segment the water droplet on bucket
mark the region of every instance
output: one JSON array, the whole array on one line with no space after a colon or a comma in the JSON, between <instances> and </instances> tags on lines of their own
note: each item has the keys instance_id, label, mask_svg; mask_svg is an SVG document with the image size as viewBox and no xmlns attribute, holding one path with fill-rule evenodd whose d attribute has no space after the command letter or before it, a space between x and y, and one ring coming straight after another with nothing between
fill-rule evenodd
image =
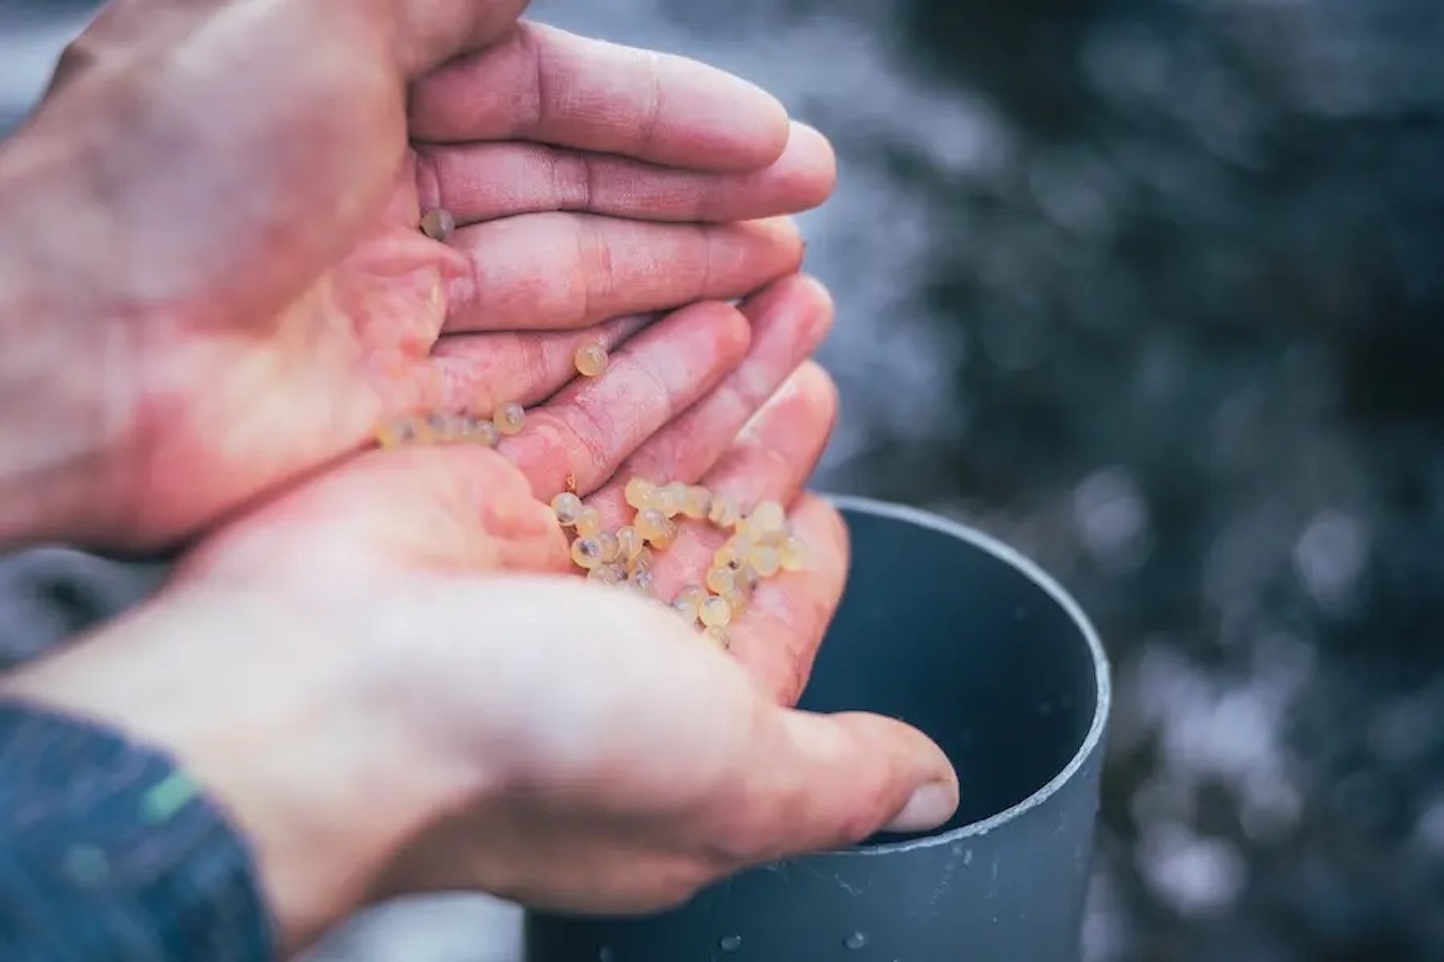
<instances>
[{"instance_id":1,"label":"water droplet on bucket","mask_svg":"<svg viewBox=\"0 0 1444 962\"><path fill-rule=\"evenodd\" d=\"M733 934L722 937L719 941L719 946L722 951L727 952L731 952L736 950L742 945L742 936Z\"/></svg>"},{"instance_id":2,"label":"water droplet on bucket","mask_svg":"<svg viewBox=\"0 0 1444 962\"><path fill-rule=\"evenodd\" d=\"M854 932L845 939L843 943L846 949L855 950L860 949L866 946L868 941L866 934L859 932Z\"/></svg>"}]
</instances>

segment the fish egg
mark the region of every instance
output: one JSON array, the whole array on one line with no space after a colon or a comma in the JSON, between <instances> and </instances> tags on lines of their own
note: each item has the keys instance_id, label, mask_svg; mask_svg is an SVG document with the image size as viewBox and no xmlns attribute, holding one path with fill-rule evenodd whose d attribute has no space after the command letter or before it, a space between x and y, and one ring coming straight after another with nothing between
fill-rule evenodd
<instances>
[{"instance_id":1,"label":"fish egg","mask_svg":"<svg viewBox=\"0 0 1444 962\"><path fill-rule=\"evenodd\" d=\"M603 530L594 535L602 547L601 561L608 563L616 561L619 555L619 541L615 534Z\"/></svg>"},{"instance_id":2,"label":"fish egg","mask_svg":"<svg viewBox=\"0 0 1444 962\"><path fill-rule=\"evenodd\" d=\"M602 562L602 547L595 537L579 537L572 544L570 551L573 562L579 567L589 570L599 566Z\"/></svg>"},{"instance_id":3,"label":"fish egg","mask_svg":"<svg viewBox=\"0 0 1444 962\"><path fill-rule=\"evenodd\" d=\"M758 545L753 547L748 556L747 563L760 577L766 578L776 574L781 566L778 550L768 545Z\"/></svg>"},{"instance_id":4,"label":"fish egg","mask_svg":"<svg viewBox=\"0 0 1444 962\"><path fill-rule=\"evenodd\" d=\"M624 525L615 532L618 541L620 558L630 563L645 548L643 540L634 527L630 525Z\"/></svg>"},{"instance_id":5,"label":"fish egg","mask_svg":"<svg viewBox=\"0 0 1444 962\"><path fill-rule=\"evenodd\" d=\"M413 420L409 418L394 418L383 422L378 428L376 434L376 439L379 445L384 448L390 448L400 446L415 441L417 436L416 426Z\"/></svg>"},{"instance_id":6,"label":"fish egg","mask_svg":"<svg viewBox=\"0 0 1444 962\"><path fill-rule=\"evenodd\" d=\"M581 375L588 377L596 377L605 371L609 358L606 348L600 342L593 342L579 347L574 356L574 363L577 370Z\"/></svg>"},{"instance_id":7,"label":"fish egg","mask_svg":"<svg viewBox=\"0 0 1444 962\"><path fill-rule=\"evenodd\" d=\"M489 447L494 447L499 443L500 433L493 422L489 420L473 419L468 419L463 431L462 439L471 441Z\"/></svg>"},{"instance_id":8,"label":"fish egg","mask_svg":"<svg viewBox=\"0 0 1444 962\"><path fill-rule=\"evenodd\" d=\"M559 523L565 527L575 524L580 514L584 510L584 506L579 497L571 492L564 492L557 495L551 502L551 507Z\"/></svg>"},{"instance_id":9,"label":"fish egg","mask_svg":"<svg viewBox=\"0 0 1444 962\"><path fill-rule=\"evenodd\" d=\"M602 524L601 514L596 508L589 506L584 506L578 513L574 521L577 534L584 537L594 535L601 530Z\"/></svg>"},{"instance_id":10,"label":"fish egg","mask_svg":"<svg viewBox=\"0 0 1444 962\"><path fill-rule=\"evenodd\" d=\"M626 574L619 566L612 564L601 564L588 571L587 580L592 580L611 585L622 585L626 580Z\"/></svg>"},{"instance_id":11,"label":"fish egg","mask_svg":"<svg viewBox=\"0 0 1444 962\"><path fill-rule=\"evenodd\" d=\"M730 622L732 613L731 608L727 601L720 597L713 596L704 601L699 607L699 619L706 627L724 627Z\"/></svg>"},{"instance_id":12,"label":"fish egg","mask_svg":"<svg viewBox=\"0 0 1444 962\"><path fill-rule=\"evenodd\" d=\"M706 519L712 506L712 497L710 492L707 488L697 485L686 487L681 513L691 519Z\"/></svg>"},{"instance_id":13,"label":"fish egg","mask_svg":"<svg viewBox=\"0 0 1444 962\"><path fill-rule=\"evenodd\" d=\"M736 569L741 567L752 549L751 542L739 535L729 539L714 553L713 562L716 566Z\"/></svg>"},{"instance_id":14,"label":"fish egg","mask_svg":"<svg viewBox=\"0 0 1444 962\"><path fill-rule=\"evenodd\" d=\"M780 566L784 571L795 571L800 570L806 566L807 550L806 545L795 536L789 536L780 543L777 550Z\"/></svg>"},{"instance_id":15,"label":"fish egg","mask_svg":"<svg viewBox=\"0 0 1444 962\"><path fill-rule=\"evenodd\" d=\"M424 234L434 240L443 241L447 239L456 227L454 216L449 212L440 208L434 208L427 211L420 219L420 228Z\"/></svg>"},{"instance_id":16,"label":"fish egg","mask_svg":"<svg viewBox=\"0 0 1444 962\"><path fill-rule=\"evenodd\" d=\"M764 536L783 533L786 526L786 513L784 507L778 502L774 500L767 500L757 504L747 518L748 526L755 534Z\"/></svg>"},{"instance_id":17,"label":"fish egg","mask_svg":"<svg viewBox=\"0 0 1444 962\"><path fill-rule=\"evenodd\" d=\"M674 482L659 488L654 495L652 507L656 508L669 518L674 517L682 512L685 503L687 488L685 484Z\"/></svg>"},{"instance_id":18,"label":"fish egg","mask_svg":"<svg viewBox=\"0 0 1444 962\"><path fill-rule=\"evenodd\" d=\"M521 431L525 420L525 409L517 402L507 402L496 411L493 417L494 424L502 436L515 435Z\"/></svg>"},{"instance_id":19,"label":"fish egg","mask_svg":"<svg viewBox=\"0 0 1444 962\"><path fill-rule=\"evenodd\" d=\"M649 542L654 542L656 538L664 536L667 528L671 523L659 509L649 507L638 512L633 523L636 530L643 539Z\"/></svg>"},{"instance_id":20,"label":"fish egg","mask_svg":"<svg viewBox=\"0 0 1444 962\"><path fill-rule=\"evenodd\" d=\"M629 586L639 593L645 596L655 598L655 577L648 570L640 570L632 574L628 581Z\"/></svg>"},{"instance_id":21,"label":"fish egg","mask_svg":"<svg viewBox=\"0 0 1444 962\"><path fill-rule=\"evenodd\" d=\"M724 529L734 528L741 516L736 504L728 499L714 496L711 507L708 513L708 519L714 526Z\"/></svg>"},{"instance_id":22,"label":"fish egg","mask_svg":"<svg viewBox=\"0 0 1444 962\"><path fill-rule=\"evenodd\" d=\"M707 571L705 578L705 586L712 592L718 595L723 595L737 587L737 579L734 571L726 567L713 567Z\"/></svg>"},{"instance_id":23,"label":"fish egg","mask_svg":"<svg viewBox=\"0 0 1444 962\"><path fill-rule=\"evenodd\" d=\"M624 491L624 497L628 505L638 510L647 509L650 505L650 499L655 486L651 481L641 477L634 477L627 482Z\"/></svg>"}]
</instances>

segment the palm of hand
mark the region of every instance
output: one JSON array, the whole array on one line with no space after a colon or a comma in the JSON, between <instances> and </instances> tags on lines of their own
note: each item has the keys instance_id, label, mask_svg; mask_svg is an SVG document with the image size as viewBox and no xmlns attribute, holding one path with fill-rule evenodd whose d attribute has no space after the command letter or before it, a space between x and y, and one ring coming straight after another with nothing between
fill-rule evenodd
<instances>
[{"instance_id":1,"label":"palm of hand","mask_svg":"<svg viewBox=\"0 0 1444 962\"><path fill-rule=\"evenodd\" d=\"M269 601L309 612L335 610L339 642L367 650L369 683L354 695L357 706L425 706L401 723L416 771L469 771L478 752L504 766L507 789L500 797L471 785L486 804L458 803L466 817L431 825L378 880L383 891L471 885L536 904L624 911L663 904L711 878L728 860L765 856L745 845L786 846L788 830L759 840L731 820L743 807L738 774L778 722L767 706L795 702L840 591L846 567L846 536L837 517L822 501L799 493L835 413L830 384L817 368L804 364L734 439L720 436L732 398L717 392L671 426L672 440L639 449L626 461L659 476L697 480L742 504L767 496L792 504L791 523L812 550L809 567L763 583L733 628L732 667L670 612L637 604L622 588L582 592L566 551L566 542L539 483L501 452L467 445L411 447L368 453L220 532L191 555L178 584L248 584ZM661 593L697 579L722 536L691 522L652 567ZM624 518L625 468L613 472L587 499L612 527ZM598 823L597 811L648 812L646 837ZM286 655L292 672L332 677L335 656ZM737 831L738 850L698 859L695 840ZM358 623L352 600L362 593L378 600ZM787 791L807 791L801 773ZM403 626L402 638L377 625ZM807 282L786 284L799 297Z\"/></svg>"},{"instance_id":2,"label":"palm of hand","mask_svg":"<svg viewBox=\"0 0 1444 962\"><path fill-rule=\"evenodd\" d=\"M611 320L705 298L736 298L797 267L801 246L794 229L772 223L698 227L696 221L767 217L810 207L827 195L833 174L827 144L810 131L787 142L785 114L761 93L692 63L646 58L528 25L489 48L407 83L366 46L294 4L272 12L304 21L279 30L196 29L173 52L188 64L216 63L216 71L186 78L199 86L194 101L159 100L146 129L107 121L116 142L130 143L129 186L116 224L138 221L123 242L135 252L115 296L163 307L125 338L126 358L122 398L105 400L124 446L98 496L99 532L73 534L123 547L153 547L193 533L269 490L356 448L387 412L433 406L484 413L504 400L542 400L563 383L571 350L587 330L611 344L637 328L637 321ZM154 82L148 63L176 73L166 56L136 62L106 32L126 38L128 7L98 21L52 91L48 118L58 128L68 113L108 112L109 92ZM436 244L416 229L423 207L450 207L460 226L449 244ZM664 67L687 93L661 107L654 97ZM236 105L235 117L219 130L196 106L211 102ZM179 177L167 162L165 143L186 145L192 158ZM252 39L279 34L318 48L251 47ZM144 213L166 209L194 212L178 229ZM297 128L311 133L305 151L274 150ZM487 99L477 92L536 82L537 91ZM601 88L583 110L566 107L569 91ZM268 93L234 89L240 75L264 78ZM340 90L318 49L349 69ZM245 72L224 69L237 55L260 59ZM236 189L255 201L232 203Z\"/></svg>"}]
</instances>

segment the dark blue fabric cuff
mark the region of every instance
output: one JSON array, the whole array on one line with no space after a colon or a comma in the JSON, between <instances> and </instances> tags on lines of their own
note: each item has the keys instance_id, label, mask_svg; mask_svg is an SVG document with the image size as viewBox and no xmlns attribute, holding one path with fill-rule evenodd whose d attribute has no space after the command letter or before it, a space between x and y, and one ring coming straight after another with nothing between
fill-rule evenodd
<instances>
[{"instance_id":1,"label":"dark blue fabric cuff","mask_svg":"<svg viewBox=\"0 0 1444 962\"><path fill-rule=\"evenodd\" d=\"M0 959L11 962L271 962L276 957L272 929L247 846L225 816L168 757L95 724L21 704L0 702Z\"/></svg>"}]
</instances>

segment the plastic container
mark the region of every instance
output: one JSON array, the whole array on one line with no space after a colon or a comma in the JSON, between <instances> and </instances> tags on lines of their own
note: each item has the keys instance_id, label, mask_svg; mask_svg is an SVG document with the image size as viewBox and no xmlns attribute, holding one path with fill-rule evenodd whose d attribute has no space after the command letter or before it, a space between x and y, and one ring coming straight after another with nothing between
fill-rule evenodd
<instances>
[{"instance_id":1,"label":"plastic container","mask_svg":"<svg viewBox=\"0 0 1444 962\"><path fill-rule=\"evenodd\" d=\"M679 909L644 918L600 919L528 913L524 925L525 962L1074 962L1078 957L1098 800L1098 780L1110 698L1107 660L1094 631L1075 603L1038 567L988 536L921 511L861 499L837 498L852 533L854 563L842 604L823 647L801 705L818 711L869 710L902 718L931 735L948 753L960 775L963 804L952 823L923 836L878 836L853 849L821 853L745 872L711 887Z\"/></svg>"}]
</instances>

